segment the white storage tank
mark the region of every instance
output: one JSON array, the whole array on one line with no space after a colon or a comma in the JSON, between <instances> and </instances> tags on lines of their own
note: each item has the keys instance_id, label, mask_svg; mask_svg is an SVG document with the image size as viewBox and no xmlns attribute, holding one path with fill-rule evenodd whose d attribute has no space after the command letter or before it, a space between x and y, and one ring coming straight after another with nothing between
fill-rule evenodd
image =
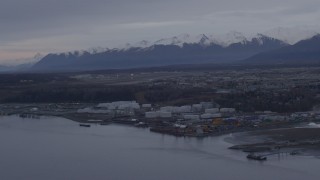
<instances>
[{"instance_id":1,"label":"white storage tank","mask_svg":"<svg viewBox=\"0 0 320 180\"><path fill-rule=\"evenodd\" d=\"M183 115L183 118L187 120L200 120L200 116L198 115Z\"/></svg>"},{"instance_id":2,"label":"white storage tank","mask_svg":"<svg viewBox=\"0 0 320 180\"><path fill-rule=\"evenodd\" d=\"M201 117L203 119L207 119L212 118L212 114L211 114L205 113L207 114L202 114Z\"/></svg>"},{"instance_id":3,"label":"white storage tank","mask_svg":"<svg viewBox=\"0 0 320 180\"><path fill-rule=\"evenodd\" d=\"M146 112L145 115L146 118L157 118L159 116L158 112L150 111L152 112Z\"/></svg>"},{"instance_id":4,"label":"white storage tank","mask_svg":"<svg viewBox=\"0 0 320 180\"><path fill-rule=\"evenodd\" d=\"M233 108L221 108L220 111L222 113L233 113L237 111Z\"/></svg>"},{"instance_id":5,"label":"white storage tank","mask_svg":"<svg viewBox=\"0 0 320 180\"><path fill-rule=\"evenodd\" d=\"M182 113L191 112L192 107L190 106L192 105L187 105L179 107L177 113Z\"/></svg>"},{"instance_id":6,"label":"white storage tank","mask_svg":"<svg viewBox=\"0 0 320 180\"><path fill-rule=\"evenodd\" d=\"M166 107L162 107L161 106L160 111L165 112L174 112L175 108L176 107L170 106L164 106Z\"/></svg>"},{"instance_id":7,"label":"white storage tank","mask_svg":"<svg viewBox=\"0 0 320 180\"><path fill-rule=\"evenodd\" d=\"M205 113L210 113L210 114L214 113L218 113L219 112L219 108L211 108L209 109L205 109Z\"/></svg>"},{"instance_id":8,"label":"white storage tank","mask_svg":"<svg viewBox=\"0 0 320 180\"><path fill-rule=\"evenodd\" d=\"M159 116L159 117L164 118L171 118L172 117L172 113L170 112L158 112Z\"/></svg>"},{"instance_id":9,"label":"white storage tank","mask_svg":"<svg viewBox=\"0 0 320 180\"><path fill-rule=\"evenodd\" d=\"M218 118L222 117L222 114L220 113L214 113L216 114L211 114L211 118Z\"/></svg>"}]
</instances>

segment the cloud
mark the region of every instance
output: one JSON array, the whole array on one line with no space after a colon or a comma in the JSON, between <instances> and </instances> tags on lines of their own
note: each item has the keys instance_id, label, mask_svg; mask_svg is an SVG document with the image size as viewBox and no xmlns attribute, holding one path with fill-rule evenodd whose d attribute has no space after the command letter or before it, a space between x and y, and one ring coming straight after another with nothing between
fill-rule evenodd
<instances>
[{"instance_id":1,"label":"cloud","mask_svg":"<svg viewBox=\"0 0 320 180\"><path fill-rule=\"evenodd\" d=\"M191 21L165 21L161 22L142 22L128 23L112 25L115 27L113 28L126 28L133 29L156 28L170 26L177 26L189 24L194 23Z\"/></svg>"},{"instance_id":2,"label":"cloud","mask_svg":"<svg viewBox=\"0 0 320 180\"><path fill-rule=\"evenodd\" d=\"M79 48L83 49L97 46L108 47L130 42L166 37L184 33L198 34L203 33L221 33L233 30L248 32L259 32L279 26L292 26L315 25L320 21L320 0L314 0L223 0L126 0L13 0L0 0L0 32L1 36L0 45L1 52L0 57L0 62L11 57L12 59L19 58L24 54L28 56L37 52L44 53L49 52L74 50Z\"/></svg>"}]
</instances>

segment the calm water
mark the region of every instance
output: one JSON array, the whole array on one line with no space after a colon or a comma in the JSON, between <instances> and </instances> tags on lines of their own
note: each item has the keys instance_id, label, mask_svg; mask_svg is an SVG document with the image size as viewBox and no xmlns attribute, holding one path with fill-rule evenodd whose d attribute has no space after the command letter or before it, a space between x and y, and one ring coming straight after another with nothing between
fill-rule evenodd
<instances>
[{"instance_id":1,"label":"calm water","mask_svg":"<svg viewBox=\"0 0 320 180\"><path fill-rule=\"evenodd\" d=\"M278 156L270 157L267 162L248 161L243 153L226 149L231 145L223 140L228 136L201 139L191 138L178 138L149 132L149 130L117 125L103 126L95 125L90 128L79 127L78 123L73 122L65 119L48 117L39 119L21 119L15 116L9 117L0 117L0 180L105 180L179 180L210 180L214 179L221 180L227 179L254 180L269 180L273 179L290 180L311 180L320 178L320 159L312 157L301 157L283 156L279 160Z\"/></svg>"}]
</instances>

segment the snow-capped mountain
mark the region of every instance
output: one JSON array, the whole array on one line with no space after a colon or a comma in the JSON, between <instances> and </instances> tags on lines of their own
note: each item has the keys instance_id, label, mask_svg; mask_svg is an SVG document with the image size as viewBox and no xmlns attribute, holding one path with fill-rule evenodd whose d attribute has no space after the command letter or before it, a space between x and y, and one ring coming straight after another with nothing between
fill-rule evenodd
<instances>
[{"instance_id":1,"label":"snow-capped mountain","mask_svg":"<svg viewBox=\"0 0 320 180\"><path fill-rule=\"evenodd\" d=\"M128 43L121 46L115 47L105 48L99 47L95 48L91 48L87 50L76 51L78 55L82 55L85 53L95 54L110 51L125 51L129 50L133 48L141 48L138 50L145 50L152 49L153 46L160 45L173 45L177 46L182 47L186 44L199 44L203 46L218 45L226 48L227 47L233 44L238 44L236 43L245 44L250 42L254 39L257 40L261 45L263 42L262 37L264 36L272 38L283 41L283 42L291 45L303 40L310 38L320 33L320 27L314 26L316 27L301 27L287 28L281 27L269 30L262 33L254 34L256 35L250 34L250 35L235 31L231 31L225 34L198 34L200 35L183 34L175 36L168 38L164 38L154 41L143 40L135 43ZM68 51L66 54L70 54Z\"/></svg>"},{"instance_id":2,"label":"snow-capped mountain","mask_svg":"<svg viewBox=\"0 0 320 180\"><path fill-rule=\"evenodd\" d=\"M302 27L296 27L290 28L284 27L280 27L269 30L263 33L264 35L278 39L283 41L287 43L292 45L302 40L308 39L320 33L320 27L315 26L309 27L311 26L304 26Z\"/></svg>"},{"instance_id":3,"label":"snow-capped mountain","mask_svg":"<svg viewBox=\"0 0 320 180\"><path fill-rule=\"evenodd\" d=\"M204 46L207 46L214 42L213 39L210 38L204 34L193 36L189 34L183 34L169 38L165 38L158 40L153 43L149 43L148 45L150 46L155 45L175 45L181 47L183 47L184 44L200 44ZM134 46L137 47L142 47L143 49L143 46Z\"/></svg>"},{"instance_id":4,"label":"snow-capped mountain","mask_svg":"<svg viewBox=\"0 0 320 180\"><path fill-rule=\"evenodd\" d=\"M221 46L225 48L233 44L237 44L238 43L243 44L250 43L254 39L258 40L258 42L263 43L262 37L266 36L271 38L272 36L262 34L250 35L244 35L243 33L235 31L230 32L225 34L208 34L210 35L202 34L197 35L183 34L179 35L168 38L164 38L154 41L150 41L144 40L134 43L127 43L121 46L109 48L98 47L85 50L75 51L76 55L83 55L84 53L88 53L93 54L111 51L126 51L131 49L135 49L139 51L144 50L152 49L153 46L162 45L166 46L169 45L179 46L181 49L184 45L197 44L206 47L206 46L215 45ZM70 51L63 54L70 55ZM276 39L278 38L273 38Z\"/></svg>"},{"instance_id":5,"label":"snow-capped mountain","mask_svg":"<svg viewBox=\"0 0 320 180\"><path fill-rule=\"evenodd\" d=\"M226 34L212 34L208 35L204 34L197 35L183 34L169 38L164 38L156 41L152 43L148 41L143 41L136 43L132 45L130 43L130 47L141 48L147 48L156 45L173 45L177 46L182 47L186 44L199 44L203 46L218 45L223 47L227 47L233 44L239 43L241 44L245 44L252 41L252 39L256 38L257 39L261 39L262 34L258 34L254 36L246 36L240 32L232 31ZM128 46L124 47L121 48L123 49L128 49Z\"/></svg>"},{"instance_id":6,"label":"snow-capped mountain","mask_svg":"<svg viewBox=\"0 0 320 180\"><path fill-rule=\"evenodd\" d=\"M193 36L186 34L169 38L163 39L150 43L147 41L142 41L133 45L129 44L122 48L110 49L99 52L98 50L86 51L77 51L72 53L50 54L45 57L39 62L33 66L32 70L45 71L73 71L92 70L117 68L131 68L142 67L163 66L177 64L193 64L216 63L226 63L235 62L250 57L255 54L287 46L287 44L279 40L259 34L250 38L246 37L240 33L233 32L228 34L224 38L212 35L208 36L204 34Z\"/></svg>"},{"instance_id":7,"label":"snow-capped mountain","mask_svg":"<svg viewBox=\"0 0 320 180\"><path fill-rule=\"evenodd\" d=\"M190 35L188 34L182 34L182 35L171 37L173 38L166 38L158 40L153 43L155 45L176 45L182 47L184 43L195 43L190 39Z\"/></svg>"},{"instance_id":8,"label":"snow-capped mountain","mask_svg":"<svg viewBox=\"0 0 320 180\"><path fill-rule=\"evenodd\" d=\"M184 44L200 44L204 45L204 46L212 44L211 39L209 39L205 34L195 35L197 36L192 36L189 34L180 34L182 35L172 37L170 38L164 38L156 41L151 45L175 45L181 47L183 47Z\"/></svg>"},{"instance_id":9,"label":"snow-capped mountain","mask_svg":"<svg viewBox=\"0 0 320 180\"><path fill-rule=\"evenodd\" d=\"M151 43L149 41L143 40L139 42L134 45L133 46L133 47L137 47L146 48L151 46Z\"/></svg>"},{"instance_id":10,"label":"snow-capped mountain","mask_svg":"<svg viewBox=\"0 0 320 180\"><path fill-rule=\"evenodd\" d=\"M210 35L211 41L216 44L220 45L224 47L227 47L231 45L231 44L240 43L244 44L248 41L251 41L253 37L247 37L243 34L239 32L235 31L232 31L226 34L218 35Z\"/></svg>"},{"instance_id":11,"label":"snow-capped mountain","mask_svg":"<svg viewBox=\"0 0 320 180\"><path fill-rule=\"evenodd\" d=\"M320 35L316 35L311 38L304 40L300 41L296 44L287 46L277 49L265 52L259 53L245 60L242 61L246 63L257 64L319 64L320 62Z\"/></svg>"},{"instance_id":12,"label":"snow-capped mountain","mask_svg":"<svg viewBox=\"0 0 320 180\"><path fill-rule=\"evenodd\" d=\"M87 50L84 51L91 53L90 54L100 53L105 52L109 50L108 48L98 47L94 47L96 48L91 48Z\"/></svg>"}]
</instances>

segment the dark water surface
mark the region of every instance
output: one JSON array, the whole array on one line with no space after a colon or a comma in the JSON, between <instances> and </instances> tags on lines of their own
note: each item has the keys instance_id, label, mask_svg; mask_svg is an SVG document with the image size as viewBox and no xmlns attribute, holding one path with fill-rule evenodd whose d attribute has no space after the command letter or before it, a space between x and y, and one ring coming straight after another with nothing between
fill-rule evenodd
<instances>
[{"instance_id":1,"label":"dark water surface","mask_svg":"<svg viewBox=\"0 0 320 180\"><path fill-rule=\"evenodd\" d=\"M307 180L320 179L320 159L313 157L304 157L282 156L279 160L278 156L269 157L268 161L262 163L247 160L244 153L226 149L232 145L223 140L229 136L211 137L203 139L191 138L182 138L152 133L147 129L141 129L132 127L115 125L104 126L94 125L89 128L79 127L78 123L61 118L49 117L38 119L22 119L16 116L9 117L0 117L0 180L166 180L210 180L214 179L221 180L227 179L250 180L272 180L276 179L283 180Z\"/></svg>"}]
</instances>

